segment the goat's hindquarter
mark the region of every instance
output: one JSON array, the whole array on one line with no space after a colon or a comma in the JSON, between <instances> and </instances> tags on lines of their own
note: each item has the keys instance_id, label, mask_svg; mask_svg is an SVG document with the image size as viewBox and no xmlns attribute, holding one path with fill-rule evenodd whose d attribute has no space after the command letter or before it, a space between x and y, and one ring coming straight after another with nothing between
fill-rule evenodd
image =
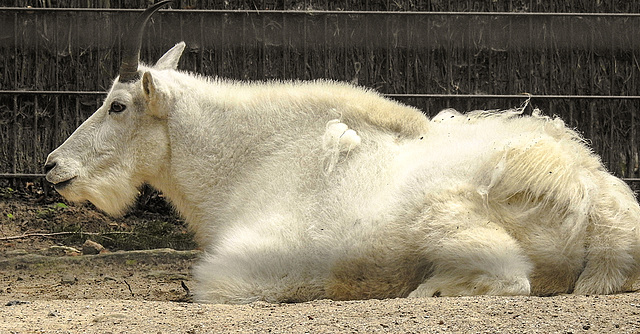
<instances>
[{"instance_id":1,"label":"goat's hindquarter","mask_svg":"<svg viewBox=\"0 0 640 334\"><path fill-rule=\"evenodd\" d=\"M564 293L578 293L601 294L620 292L627 290L639 274L640 226L640 207L627 185L605 171L598 157L594 155L577 134L565 127L561 122L544 118L529 117L514 119L503 126L519 129L519 133L505 141L494 163L483 170L485 185L480 187L489 220L498 223L514 238L533 267L529 276L532 294L545 295Z\"/></svg>"},{"instance_id":2,"label":"goat's hindquarter","mask_svg":"<svg viewBox=\"0 0 640 334\"><path fill-rule=\"evenodd\" d=\"M576 283L574 292L582 294L607 294L621 292L632 291L640 275L640 207L628 185L621 180L603 171L595 173L595 181L597 185L589 215L590 224L587 229L585 244L586 252L584 268Z\"/></svg>"},{"instance_id":3,"label":"goat's hindquarter","mask_svg":"<svg viewBox=\"0 0 640 334\"><path fill-rule=\"evenodd\" d=\"M640 274L640 208L629 188L623 182L606 172L598 159L576 134L559 123L545 118L526 117L514 119L485 119L453 126L432 127L433 138L425 137L426 143L414 144L423 147L410 155L422 156L414 164L423 164L407 174L409 182L403 189L412 189L401 196L415 199L412 209L423 213L405 221L416 227L411 234L425 239L413 243L423 250L415 255L416 261L427 264L424 281L410 296L489 294L528 294L545 295L561 293L614 293L628 290ZM501 131L494 131L497 121Z\"/></svg>"}]
</instances>

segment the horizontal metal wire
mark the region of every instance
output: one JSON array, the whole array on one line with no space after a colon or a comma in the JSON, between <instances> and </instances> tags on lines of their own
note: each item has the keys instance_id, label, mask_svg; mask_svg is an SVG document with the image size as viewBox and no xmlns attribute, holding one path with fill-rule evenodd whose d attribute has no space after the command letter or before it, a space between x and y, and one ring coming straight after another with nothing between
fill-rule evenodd
<instances>
[{"instance_id":1,"label":"horizontal metal wire","mask_svg":"<svg viewBox=\"0 0 640 334\"><path fill-rule=\"evenodd\" d=\"M541 95L519 94L496 95L492 94L480 94L476 95L472 94L382 94L388 97L397 98L433 98L456 99L514 99L521 98L525 99L529 98L534 99L553 99L586 100L636 100L640 99L640 96L620 96L598 95Z\"/></svg>"},{"instance_id":2,"label":"horizontal metal wire","mask_svg":"<svg viewBox=\"0 0 640 334\"><path fill-rule=\"evenodd\" d=\"M635 95L631 96L589 95L543 95L521 94L458 94L438 94L424 93L408 94L382 93L383 96L394 98L431 98L454 99L525 99L529 98L534 99L557 99L580 100L640 100L640 96ZM39 91L17 90L0 90L0 95L106 95L108 92L98 91Z\"/></svg>"},{"instance_id":3,"label":"horizontal metal wire","mask_svg":"<svg viewBox=\"0 0 640 334\"><path fill-rule=\"evenodd\" d=\"M430 16L501 16L524 17L534 16L547 17L581 17L589 16L594 17L640 17L640 13L582 13L578 12L564 13L530 12L453 12L445 11L441 12L435 11L348 11L326 10L237 10L217 10L195 9L161 9L160 12L179 13L208 13L231 14L294 14L303 15L407 15ZM3 7L0 11L13 12L88 12L107 13L140 12L145 9L126 9L104 8L36 8L14 7Z\"/></svg>"},{"instance_id":4,"label":"horizontal metal wire","mask_svg":"<svg viewBox=\"0 0 640 334\"><path fill-rule=\"evenodd\" d=\"M0 95L106 95L108 92L100 91L42 91L20 90L0 90Z\"/></svg>"},{"instance_id":5,"label":"horizontal metal wire","mask_svg":"<svg viewBox=\"0 0 640 334\"><path fill-rule=\"evenodd\" d=\"M34 174L14 173L16 174L10 173L0 173L0 179L44 179L46 176L46 174ZM628 183L640 183L640 178L620 178L624 181Z\"/></svg>"},{"instance_id":6,"label":"horizontal metal wire","mask_svg":"<svg viewBox=\"0 0 640 334\"><path fill-rule=\"evenodd\" d=\"M40 179L45 178L46 174L38 174L12 173L0 173L0 179Z\"/></svg>"}]
</instances>

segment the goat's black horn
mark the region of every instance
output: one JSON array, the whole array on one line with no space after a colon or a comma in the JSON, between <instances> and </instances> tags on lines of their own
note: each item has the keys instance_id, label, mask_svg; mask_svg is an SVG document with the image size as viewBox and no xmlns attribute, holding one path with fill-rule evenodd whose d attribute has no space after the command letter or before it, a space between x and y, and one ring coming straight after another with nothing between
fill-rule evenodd
<instances>
[{"instance_id":1,"label":"goat's black horn","mask_svg":"<svg viewBox=\"0 0 640 334\"><path fill-rule=\"evenodd\" d=\"M153 5L146 9L138 18L133 27L125 37L123 41L122 61L119 73L120 76L119 81L124 83L134 81L138 79L137 70L140 58L140 53L144 32L148 19L159 9L167 4L172 2L172 0L164 0Z\"/></svg>"}]
</instances>

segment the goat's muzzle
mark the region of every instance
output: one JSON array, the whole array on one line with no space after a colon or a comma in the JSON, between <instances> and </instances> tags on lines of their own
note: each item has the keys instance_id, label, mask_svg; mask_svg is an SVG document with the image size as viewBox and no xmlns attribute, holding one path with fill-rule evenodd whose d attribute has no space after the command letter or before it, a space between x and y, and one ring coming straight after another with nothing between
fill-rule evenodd
<instances>
[{"instance_id":1,"label":"goat's muzzle","mask_svg":"<svg viewBox=\"0 0 640 334\"><path fill-rule=\"evenodd\" d=\"M44 167L46 175L46 180L55 186L53 187L58 191L62 190L72 183L77 176L68 172L65 172L60 169L57 162L55 160L51 161L48 159Z\"/></svg>"}]
</instances>

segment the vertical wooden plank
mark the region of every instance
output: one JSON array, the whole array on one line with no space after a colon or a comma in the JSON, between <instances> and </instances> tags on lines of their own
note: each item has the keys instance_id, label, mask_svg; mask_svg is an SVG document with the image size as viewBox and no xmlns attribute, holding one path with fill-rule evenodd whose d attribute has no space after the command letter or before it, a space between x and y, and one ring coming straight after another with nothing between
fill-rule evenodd
<instances>
[{"instance_id":1,"label":"vertical wooden plank","mask_svg":"<svg viewBox=\"0 0 640 334\"><path fill-rule=\"evenodd\" d=\"M218 38L214 38L212 41L213 50L214 54L210 59L216 62L215 66L217 75L222 77L226 75L225 74L223 65L231 50L229 44L225 41L227 40L226 31L226 19L224 16L220 16L217 21L219 22L219 29L216 31L219 31Z\"/></svg>"},{"instance_id":2,"label":"vertical wooden plank","mask_svg":"<svg viewBox=\"0 0 640 334\"><path fill-rule=\"evenodd\" d=\"M588 139L590 139L594 144L597 143L597 138L595 138L595 130L596 106L596 102L592 100L589 102L588 125Z\"/></svg>"},{"instance_id":3,"label":"vertical wooden plank","mask_svg":"<svg viewBox=\"0 0 640 334\"><path fill-rule=\"evenodd\" d=\"M248 59L247 44L246 32L247 26L247 15L243 15L242 20L242 25L241 44L240 51L241 49L242 67L240 73L236 74L241 77L241 79L247 79L247 57Z\"/></svg>"},{"instance_id":4,"label":"vertical wooden plank","mask_svg":"<svg viewBox=\"0 0 640 334\"><path fill-rule=\"evenodd\" d=\"M545 23L546 28L545 31L545 42L544 46L545 54L545 67L541 71L544 78L542 83L545 88L541 93L548 94L554 93L558 93L557 90L558 87L554 86L553 79L553 73L555 65L555 56L554 39L555 37L554 24L556 20L555 18L549 18Z\"/></svg>"},{"instance_id":5,"label":"vertical wooden plank","mask_svg":"<svg viewBox=\"0 0 640 334\"><path fill-rule=\"evenodd\" d=\"M79 37L78 39L80 27L78 23L78 16L76 13L76 17L72 21L70 28L74 30L73 36L69 36L69 43L72 45L69 45L70 52L71 64L74 70L75 81L75 90L81 90L80 83L80 71L79 69L80 65L80 60L79 55L75 52L80 49L78 45ZM76 43L76 50L73 49L73 44L74 38ZM76 125L78 120L76 117Z\"/></svg>"},{"instance_id":6,"label":"vertical wooden plank","mask_svg":"<svg viewBox=\"0 0 640 334\"><path fill-rule=\"evenodd\" d=\"M50 116L50 120L48 128L52 131L50 138L51 138L50 142L49 142L47 147L47 151L51 151L58 143L58 138L57 134L61 133L59 132L60 127L59 124L60 102L60 95L55 94L54 107L53 115Z\"/></svg>"},{"instance_id":7,"label":"vertical wooden plank","mask_svg":"<svg viewBox=\"0 0 640 334\"><path fill-rule=\"evenodd\" d=\"M332 31L337 29L338 33L338 40L336 44L336 48L339 48L342 55L342 71L346 77L348 71L349 61L351 54L352 50L347 50L348 40L347 25L349 21L348 20L347 16L342 15L342 16L335 16L336 26Z\"/></svg>"},{"instance_id":8,"label":"vertical wooden plank","mask_svg":"<svg viewBox=\"0 0 640 334\"><path fill-rule=\"evenodd\" d=\"M35 173L37 168L40 164L40 156L41 152L40 147L39 124L38 123L40 110L39 95L35 94L34 97L33 123L33 140L31 144L31 148L30 152L31 156L31 168L26 172Z\"/></svg>"},{"instance_id":9,"label":"vertical wooden plank","mask_svg":"<svg viewBox=\"0 0 640 334\"><path fill-rule=\"evenodd\" d=\"M308 19L306 15L305 15L303 19L303 56L304 79L308 79L310 78L309 67L309 51L307 42L309 37L308 23Z\"/></svg>"},{"instance_id":10,"label":"vertical wooden plank","mask_svg":"<svg viewBox=\"0 0 640 334\"><path fill-rule=\"evenodd\" d=\"M627 104L623 101L611 101L607 103L609 111L609 134L608 145L603 145L605 151L608 155L608 161L616 167L615 170L616 174L621 173L620 177L624 177L625 171L623 171L618 162L622 152L622 148L618 149L614 147L617 131L622 129L617 128L616 124L622 123L616 118L616 111L622 116L624 109L619 107L621 107ZM617 39L613 36L607 39L609 40L609 55L610 59L609 70L609 78L610 82L608 95L612 95L617 92L615 87L617 70L617 65L615 49L616 47L615 43ZM607 26L608 24L607 30L612 29L616 26L617 18L613 18L606 21ZM618 47L622 47L622 45L617 45ZM606 146L610 146L607 150ZM606 126L606 122L603 126Z\"/></svg>"},{"instance_id":11,"label":"vertical wooden plank","mask_svg":"<svg viewBox=\"0 0 640 334\"><path fill-rule=\"evenodd\" d=\"M413 84L417 80L411 78L411 70L410 66L412 59L412 45L413 45L411 37L411 20L409 15L405 15L405 34L406 44L404 52L405 54L404 79L404 93L414 92L415 88Z\"/></svg>"},{"instance_id":12,"label":"vertical wooden plank","mask_svg":"<svg viewBox=\"0 0 640 334\"><path fill-rule=\"evenodd\" d=\"M81 96L79 95L75 95L75 111L74 115L75 127L73 128L78 128L82 122L82 118L80 104L80 100Z\"/></svg>"},{"instance_id":13,"label":"vertical wooden plank","mask_svg":"<svg viewBox=\"0 0 640 334\"><path fill-rule=\"evenodd\" d=\"M287 14L283 14L280 16L281 22L281 29L280 33L282 53L281 66L280 66L283 79L293 79L293 73L292 69L290 65L290 46L289 41L287 37L287 33L289 30L287 19Z\"/></svg>"},{"instance_id":14,"label":"vertical wooden plank","mask_svg":"<svg viewBox=\"0 0 640 334\"><path fill-rule=\"evenodd\" d=\"M35 14L34 17L34 21L33 28L36 38L34 38L34 57L35 73L34 86L36 90L40 89L41 76L42 74L40 68L40 58L41 60L39 49L39 38L43 32L39 26L39 15Z\"/></svg>"},{"instance_id":15,"label":"vertical wooden plank","mask_svg":"<svg viewBox=\"0 0 640 334\"><path fill-rule=\"evenodd\" d=\"M269 15L261 15L259 31L255 36L262 39L256 47L259 55L256 61L257 69L257 80L265 80L268 75L270 75L269 70L268 57L269 47L267 44L267 26L269 23ZM265 5L264 0L263 1L263 9Z\"/></svg>"},{"instance_id":16,"label":"vertical wooden plank","mask_svg":"<svg viewBox=\"0 0 640 334\"><path fill-rule=\"evenodd\" d=\"M462 93L470 94L474 94L478 90L473 87L472 75L472 71L474 68L475 61L471 54L476 54L477 50L476 49L472 49L474 44L472 41L473 35L472 28L473 24L472 19L468 19L467 22L465 37L466 43L466 47L463 46L463 52L465 53L466 59L467 68L466 69L466 81L467 79L466 89ZM466 107L465 111L468 111L472 109L472 103L471 99L467 99Z\"/></svg>"},{"instance_id":17,"label":"vertical wooden plank","mask_svg":"<svg viewBox=\"0 0 640 334\"><path fill-rule=\"evenodd\" d=\"M515 45L522 45L519 43L515 43L513 39L514 39L514 35L513 31L514 27L514 18L509 18L508 23L508 39L506 44L507 66L507 70L508 75L506 89L499 92L502 94L507 94L520 93L515 90L516 86L515 82L515 78L516 66L514 66L514 59L518 53L525 52L531 53L532 50L525 51L524 48L517 50ZM532 32L530 29L529 34L529 39L531 39Z\"/></svg>"},{"instance_id":18,"label":"vertical wooden plank","mask_svg":"<svg viewBox=\"0 0 640 334\"><path fill-rule=\"evenodd\" d=\"M56 90L60 90L60 80L59 82L60 68L59 66L60 62L60 53L58 49L59 42L60 20L60 15L55 15L55 26L54 30L53 43L54 47L53 51L55 54L55 65L54 81Z\"/></svg>"},{"instance_id":19,"label":"vertical wooden plank","mask_svg":"<svg viewBox=\"0 0 640 334\"><path fill-rule=\"evenodd\" d=\"M456 93L453 88L453 83L455 79L453 76L453 63L452 61L455 55L453 42L451 41L450 37L452 34L451 26L451 22L446 22L447 30L447 37L446 48L444 51L444 57L440 58L446 62L447 73L446 78L446 93L451 94ZM448 100L446 107L451 107L450 100ZM450 16L446 18L452 18ZM447 58L450 61L446 61ZM451 2L448 3L451 5Z\"/></svg>"},{"instance_id":20,"label":"vertical wooden plank","mask_svg":"<svg viewBox=\"0 0 640 334\"><path fill-rule=\"evenodd\" d=\"M18 133L18 114L19 110L18 101L18 93L13 94L13 103L12 126L12 145L11 160L12 158L11 167L11 172L15 174L17 171L17 164L18 156L17 158L19 134Z\"/></svg>"},{"instance_id":21,"label":"vertical wooden plank","mask_svg":"<svg viewBox=\"0 0 640 334\"><path fill-rule=\"evenodd\" d=\"M638 119L637 114L640 107L638 101L634 101L635 108L631 109L630 122L630 130L629 134L630 138L630 151L628 156L627 173L627 177L640 177L639 158L640 152L638 143L640 134L639 135L637 129L638 123L637 125Z\"/></svg>"},{"instance_id":22,"label":"vertical wooden plank","mask_svg":"<svg viewBox=\"0 0 640 334\"><path fill-rule=\"evenodd\" d=\"M432 89L431 85L432 79L432 72L430 68L433 57L433 50L434 48L432 38L431 28L432 24L431 20L432 16L425 20L426 22L426 47L422 50L421 50L424 55L424 67L427 67L426 72L424 83L426 83L419 88L424 88L429 93L436 93L436 91ZM415 73L417 78L419 78L421 73L421 69L419 68L420 62L419 64L420 53L417 53L416 58L416 66ZM433 100L430 100L426 105L426 112L428 116L433 116L432 108L433 104Z\"/></svg>"},{"instance_id":23,"label":"vertical wooden plank","mask_svg":"<svg viewBox=\"0 0 640 334\"><path fill-rule=\"evenodd\" d=\"M576 53L577 51L574 42L574 38L569 38L568 40L569 46L568 50L569 54L569 72L569 88L567 92L569 94L575 95L577 93L576 74L578 67ZM574 116L575 102L571 100L568 100L569 107L568 114L569 122L570 126L575 126L574 120ZM569 22L569 36L575 36L575 30L574 25L575 19L571 18Z\"/></svg>"},{"instance_id":24,"label":"vertical wooden plank","mask_svg":"<svg viewBox=\"0 0 640 334\"><path fill-rule=\"evenodd\" d=\"M474 59L472 58L472 54L475 54L477 50L471 48L475 45L472 42L472 26L473 24L472 19L468 19L466 29L466 48L464 48L466 53L466 59L467 67L466 71L467 87L464 93L471 94L476 93L477 89L474 89L472 79L472 70L474 67ZM471 110L471 101L467 100L466 111Z\"/></svg>"},{"instance_id":25,"label":"vertical wooden plank","mask_svg":"<svg viewBox=\"0 0 640 334\"><path fill-rule=\"evenodd\" d=\"M391 72L392 66L392 57L393 55L391 50L394 48L393 43L393 36L392 31L393 27L392 22L392 16L388 15L389 16L381 16L381 18L384 18L385 32L385 48L384 53L386 56L384 68L381 72L383 77L384 87L384 92L395 92L395 85L393 82L394 77ZM387 10L389 7L387 4ZM382 52L379 54L382 55Z\"/></svg>"},{"instance_id":26,"label":"vertical wooden plank","mask_svg":"<svg viewBox=\"0 0 640 334\"><path fill-rule=\"evenodd\" d=\"M12 134L10 140L11 142L9 155L11 158L10 167L11 173L16 173L17 155L17 117L18 109L17 94L13 94L13 108L11 118L10 128ZM12 76L13 78L12 83L13 83L11 88L16 89L18 80L18 39L18 29L19 28L17 11L14 15L14 29L13 34L14 56L13 63L14 63ZM15 188L15 180L12 180L10 184Z\"/></svg>"},{"instance_id":27,"label":"vertical wooden plank","mask_svg":"<svg viewBox=\"0 0 640 334\"><path fill-rule=\"evenodd\" d=\"M569 108L568 117L569 115L568 123L570 127L575 127L574 113L575 109L575 101L573 100L567 100Z\"/></svg>"},{"instance_id":28,"label":"vertical wooden plank","mask_svg":"<svg viewBox=\"0 0 640 334\"><path fill-rule=\"evenodd\" d=\"M630 143L631 141L630 149L631 151L629 155L628 173L629 177L640 178L640 134L638 130L640 119L640 101L634 99L630 113ZM638 79L639 70L637 60L640 55L640 43L638 43L635 37L640 31L640 18L633 19L634 24L631 26L634 28L629 36L635 36L630 38L631 58L633 62L631 65L632 69L632 75L630 80L631 94L640 95L640 82ZM637 12L640 8L640 4L634 0L633 5L633 12Z\"/></svg>"},{"instance_id":29,"label":"vertical wooden plank","mask_svg":"<svg viewBox=\"0 0 640 334\"><path fill-rule=\"evenodd\" d=\"M203 73L207 75L211 75L214 73L210 73L211 69L205 70L205 64L204 59L206 50L208 46L205 44L204 35L204 21L203 19L205 14L198 15L199 35L199 57L197 62L198 72ZM215 35L217 33L213 30Z\"/></svg>"},{"instance_id":30,"label":"vertical wooden plank","mask_svg":"<svg viewBox=\"0 0 640 334\"><path fill-rule=\"evenodd\" d=\"M594 48L595 40L595 30L596 28L592 26L590 29L590 42L588 54L589 56L589 64L592 64L589 67L589 88L590 86L589 92L594 95L595 89L595 81L596 73L594 68L595 64L595 46ZM588 117L589 121L588 130L588 139L595 141L594 134L594 124L593 124L595 117L595 102L591 101L589 103Z\"/></svg>"},{"instance_id":31,"label":"vertical wooden plank","mask_svg":"<svg viewBox=\"0 0 640 334\"><path fill-rule=\"evenodd\" d=\"M487 66L488 68L487 73L495 73L495 65L497 62L495 59L495 51L491 50L491 48L487 48L488 56L488 62ZM496 84L495 80L491 80L491 84L486 86L491 89L487 94L497 94ZM488 24L488 28L489 32L494 31L494 20L489 17L487 18ZM488 36L487 43L491 44L495 42L495 37L491 33L489 38Z\"/></svg>"},{"instance_id":32,"label":"vertical wooden plank","mask_svg":"<svg viewBox=\"0 0 640 334\"><path fill-rule=\"evenodd\" d=\"M329 40L329 34L328 19L327 15L324 15L323 20L323 35L322 33L323 41L320 42L324 44L324 49L317 49L316 52L322 53L323 64L322 65L324 68L324 78L331 79L336 79L335 76L338 76L336 72L329 70L333 68L331 65L332 61L329 54L331 49L327 47ZM334 56L338 56L335 53Z\"/></svg>"},{"instance_id":33,"label":"vertical wooden plank","mask_svg":"<svg viewBox=\"0 0 640 334\"><path fill-rule=\"evenodd\" d=\"M18 48L19 41L18 34L18 27L20 26L18 20L18 13L17 11L14 15L14 35L13 37L14 41L13 46L14 44L14 55L13 60L14 58L13 75L13 83L12 88L15 89L18 87L18 74L19 70L18 63L18 58L19 53Z\"/></svg>"}]
</instances>

